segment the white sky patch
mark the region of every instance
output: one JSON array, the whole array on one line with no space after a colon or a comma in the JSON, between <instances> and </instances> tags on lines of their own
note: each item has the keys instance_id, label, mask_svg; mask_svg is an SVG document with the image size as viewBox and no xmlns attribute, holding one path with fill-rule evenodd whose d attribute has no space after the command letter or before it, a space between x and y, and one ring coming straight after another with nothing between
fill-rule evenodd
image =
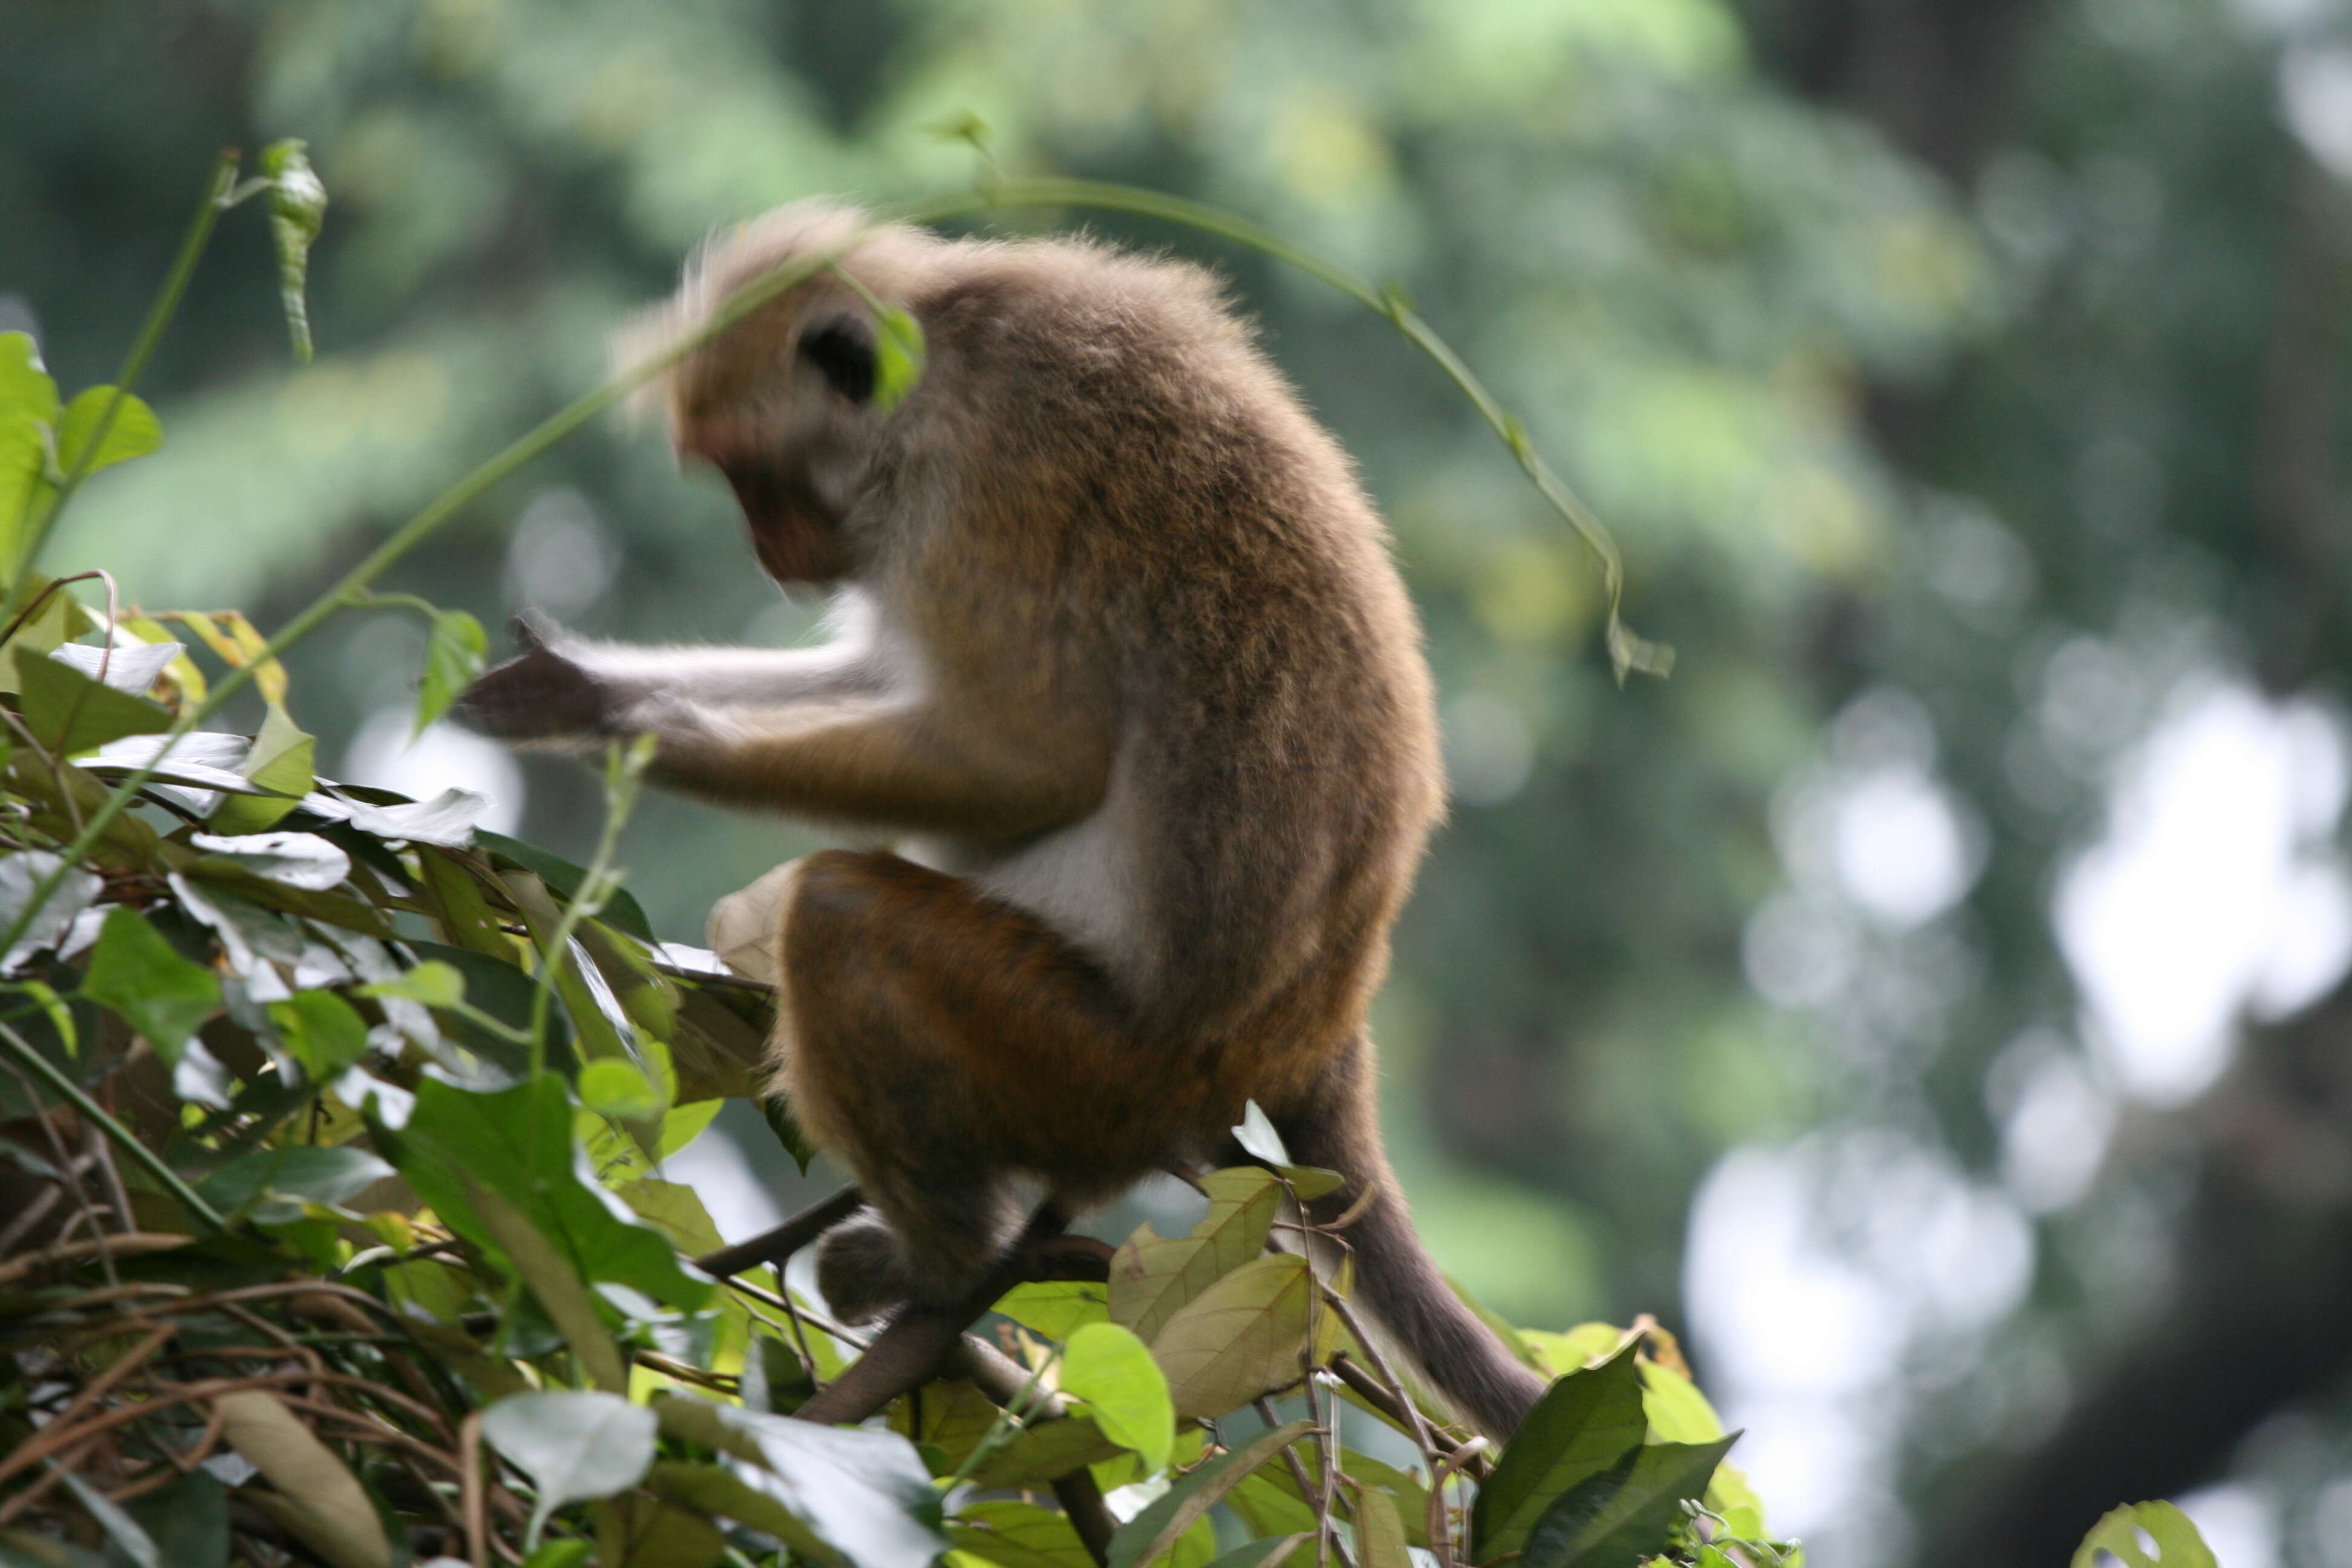
<instances>
[{"instance_id":1,"label":"white sky patch","mask_svg":"<svg viewBox=\"0 0 2352 1568\"><path fill-rule=\"evenodd\" d=\"M2001 1172L2005 1184L2029 1212L2042 1214L2065 1208L2084 1196L2096 1179L2116 1121L2117 1107L2115 1098L2075 1054L2053 1048L2023 1068L2015 1102L2002 1120Z\"/></svg>"},{"instance_id":2,"label":"white sky patch","mask_svg":"<svg viewBox=\"0 0 2352 1568\"><path fill-rule=\"evenodd\" d=\"M521 822L526 789L520 768L504 746L446 723L434 723L411 745L407 742L415 713L412 704L404 702L378 709L364 721L346 749L339 780L392 790L425 801L453 786L482 794L491 802L478 826L493 832L512 836Z\"/></svg>"},{"instance_id":3,"label":"white sky patch","mask_svg":"<svg viewBox=\"0 0 2352 1568\"><path fill-rule=\"evenodd\" d=\"M733 1137L714 1123L662 1163L661 1179L693 1188L723 1241L731 1244L760 1234L782 1222L785 1215Z\"/></svg>"},{"instance_id":4,"label":"white sky patch","mask_svg":"<svg viewBox=\"0 0 2352 1568\"><path fill-rule=\"evenodd\" d=\"M2189 1515L2222 1568L2278 1568L2282 1561L2278 1509L2266 1494L2252 1485L2231 1482L2208 1487L2174 1500Z\"/></svg>"},{"instance_id":5,"label":"white sky patch","mask_svg":"<svg viewBox=\"0 0 2352 1568\"><path fill-rule=\"evenodd\" d=\"M1685 1261L1685 1294L1697 1339L1716 1373L1727 1420L1751 1430L1740 1456L1771 1506L1774 1530L1801 1534L1887 1511L1893 1505L1900 1386L1909 1356L1927 1341L1979 1334L2012 1311L2030 1284L2033 1242L2026 1220L2000 1191L1969 1180L1947 1156L1887 1132L1864 1131L1775 1149L1751 1146L1729 1152L1706 1178L1694 1202Z\"/></svg>"},{"instance_id":6,"label":"white sky patch","mask_svg":"<svg viewBox=\"0 0 2352 1568\"><path fill-rule=\"evenodd\" d=\"M2234 1026L2242 1013L2281 1017L2324 994L2352 960L2352 885L2326 844L2345 806L2347 763L2341 727L2314 702L2273 704L2245 687L2202 679L2177 689L2155 731L2124 763L2112 787L2107 834L2062 875L2053 913L2059 942L2085 1000L2090 1036L2127 1092L2154 1105L2181 1104L2207 1088L2227 1066Z\"/></svg>"},{"instance_id":7,"label":"white sky patch","mask_svg":"<svg viewBox=\"0 0 2352 1568\"><path fill-rule=\"evenodd\" d=\"M2279 68L2279 90L2282 110L2289 128L2315 159L2338 178L2352 178L2352 51L2337 44L2295 43L2282 52Z\"/></svg>"},{"instance_id":8,"label":"white sky patch","mask_svg":"<svg viewBox=\"0 0 2352 1568\"><path fill-rule=\"evenodd\" d=\"M524 509L509 541L505 569L505 590L509 602L519 607L539 608L560 618L576 614L596 602L611 586L621 564L620 551L585 496L567 486L541 490Z\"/></svg>"},{"instance_id":9,"label":"white sky patch","mask_svg":"<svg viewBox=\"0 0 2352 1568\"><path fill-rule=\"evenodd\" d=\"M1898 764L1872 769L1842 781L1831 804L1830 852L1838 879L1862 909L1895 929L1915 929L1955 904L1974 881L1979 859L1954 804L1922 768Z\"/></svg>"}]
</instances>

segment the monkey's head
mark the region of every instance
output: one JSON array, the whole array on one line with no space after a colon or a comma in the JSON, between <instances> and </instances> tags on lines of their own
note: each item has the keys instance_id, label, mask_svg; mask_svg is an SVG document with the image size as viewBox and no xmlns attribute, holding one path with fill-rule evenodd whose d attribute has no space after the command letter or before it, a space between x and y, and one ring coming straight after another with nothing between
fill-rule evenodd
<instances>
[{"instance_id":1,"label":"monkey's head","mask_svg":"<svg viewBox=\"0 0 2352 1568\"><path fill-rule=\"evenodd\" d=\"M782 583L827 583L851 574L858 564L856 542L845 524L873 475L887 418L877 409L877 360L875 322L868 302L836 273L827 268L762 305L688 356L648 390L667 406L673 444L681 458L715 467L734 490L763 569ZM677 295L625 329L616 346L625 359L655 352L698 326L741 289L796 262L830 256L881 300L903 300L934 239L904 226L876 226L854 209L812 201L787 206L714 237L689 260Z\"/></svg>"}]
</instances>

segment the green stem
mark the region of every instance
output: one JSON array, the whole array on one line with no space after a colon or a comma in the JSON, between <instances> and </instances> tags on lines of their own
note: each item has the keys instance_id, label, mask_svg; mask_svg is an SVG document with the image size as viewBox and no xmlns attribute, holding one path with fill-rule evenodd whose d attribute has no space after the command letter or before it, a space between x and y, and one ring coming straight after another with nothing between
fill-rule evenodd
<instances>
[{"instance_id":1,"label":"green stem","mask_svg":"<svg viewBox=\"0 0 2352 1568\"><path fill-rule=\"evenodd\" d=\"M218 1232L227 1229L227 1220L193 1189L158 1156L135 1137L131 1131L96 1103L84 1090L13 1029L0 1024L0 1047L72 1104L78 1112L98 1126L129 1156L149 1172L205 1228Z\"/></svg>"},{"instance_id":2,"label":"green stem","mask_svg":"<svg viewBox=\"0 0 2352 1568\"><path fill-rule=\"evenodd\" d=\"M419 595L402 593L384 593L368 592L354 594L347 601L347 607L357 609L408 609L425 616L429 620L437 617L441 612L434 604Z\"/></svg>"},{"instance_id":3,"label":"green stem","mask_svg":"<svg viewBox=\"0 0 2352 1568\"><path fill-rule=\"evenodd\" d=\"M0 622L13 617L22 607L23 597L39 555L69 499L80 485L179 306L221 212L226 207L241 154L233 149L221 153L200 205L187 230L176 258L119 374L90 437L29 529L16 563L5 599L0 602Z\"/></svg>"},{"instance_id":4,"label":"green stem","mask_svg":"<svg viewBox=\"0 0 2352 1568\"><path fill-rule=\"evenodd\" d=\"M543 1068L546 1024L556 984L557 965L567 960L569 942L582 921L600 910L614 881L610 867L622 832L635 803L636 784L652 755L650 736L639 736L625 749L618 740L608 744L605 819L598 846L578 886L544 942L538 988L534 995L530 1029L531 1075L535 1079Z\"/></svg>"}]
</instances>

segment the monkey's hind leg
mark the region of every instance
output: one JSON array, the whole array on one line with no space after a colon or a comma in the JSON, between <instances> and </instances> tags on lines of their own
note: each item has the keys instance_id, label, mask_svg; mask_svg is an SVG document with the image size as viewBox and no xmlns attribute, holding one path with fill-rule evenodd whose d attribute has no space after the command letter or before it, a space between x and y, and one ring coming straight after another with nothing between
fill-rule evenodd
<instances>
[{"instance_id":1,"label":"monkey's hind leg","mask_svg":"<svg viewBox=\"0 0 2352 1568\"><path fill-rule=\"evenodd\" d=\"M1013 1178L1034 1173L1055 1193L1103 1191L1153 1168L1184 1108L1149 1070L1109 984L1095 965L1051 929L964 881L887 855L825 851L803 860L778 942L791 1015L780 1075L804 1127L847 1164L880 1216L854 1219L829 1235L820 1255L820 1286L839 1311L871 1316L908 1300L943 1309L963 1299L1015 1241L1021 1219Z\"/></svg>"}]
</instances>

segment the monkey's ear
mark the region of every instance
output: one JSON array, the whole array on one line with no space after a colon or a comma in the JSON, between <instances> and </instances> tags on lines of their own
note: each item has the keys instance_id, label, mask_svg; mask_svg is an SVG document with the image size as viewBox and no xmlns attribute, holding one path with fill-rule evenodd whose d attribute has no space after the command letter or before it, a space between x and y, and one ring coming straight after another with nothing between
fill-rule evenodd
<instances>
[{"instance_id":1,"label":"monkey's ear","mask_svg":"<svg viewBox=\"0 0 2352 1568\"><path fill-rule=\"evenodd\" d=\"M875 347L868 326L854 319L843 317L812 325L801 338L797 353L818 369L835 393L861 406L869 403L874 395L877 376Z\"/></svg>"}]
</instances>

